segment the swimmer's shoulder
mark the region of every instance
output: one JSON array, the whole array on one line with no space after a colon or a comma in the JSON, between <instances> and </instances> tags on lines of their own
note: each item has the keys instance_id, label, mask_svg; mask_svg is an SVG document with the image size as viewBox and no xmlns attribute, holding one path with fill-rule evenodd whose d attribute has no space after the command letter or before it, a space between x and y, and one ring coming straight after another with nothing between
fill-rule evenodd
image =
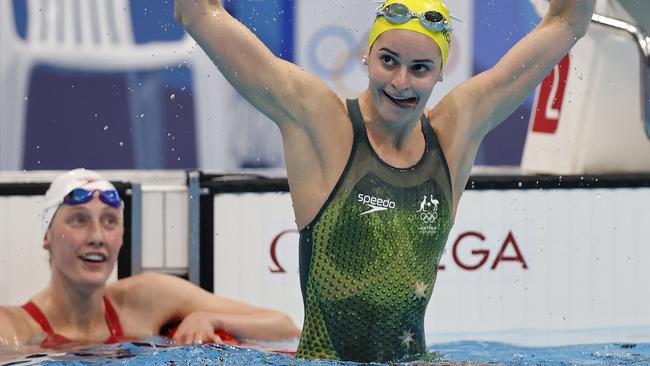
<instances>
[{"instance_id":1,"label":"swimmer's shoulder","mask_svg":"<svg viewBox=\"0 0 650 366\"><path fill-rule=\"evenodd\" d=\"M151 290L151 286L155 286L155 281L151 281L158 275L147 272L130 276L111 283L107 284L105 290L105 294L109 299L112 302L119 305L129 300L136 300L143 292L147 293Z\"/></svg>"},{"instance_id":2,"label":"swimmer's shoulder","mask_svg":"<svg viewBox=\"0 0 650 366\"><path fill-rule=\"evenodd\" d=\"M145 272L140 274L135 275L107 284L105 293L111 302L118 307L137 307L142 306L149 307L151 302L151 298L164 291L169 282L180 281L176 277L165 274L153 272Z\"/></svg>"}]
</instances>

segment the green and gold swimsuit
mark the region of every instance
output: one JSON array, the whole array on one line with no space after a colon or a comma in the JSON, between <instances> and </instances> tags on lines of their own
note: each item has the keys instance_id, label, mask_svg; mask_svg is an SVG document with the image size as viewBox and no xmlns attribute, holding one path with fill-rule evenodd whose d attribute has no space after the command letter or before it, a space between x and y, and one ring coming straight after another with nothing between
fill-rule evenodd
<instances>
[{"instance_id":1,"label":"green and gold swimsuit","mask_svg":"<svg viewBox=\"0 0 650 366\"><path fill-rule=\"evenodd\" d=\"M379 362L414 359L427 353L424 333L424 316L436 279L437 267L451 227L451 208L452 198L449 171L435 133L424 116L421 120L425 141L425 151L419 162L411 168L401 169L390 166L380 159L370 145L363 123L358 101L348 101L348 109L354 130L354 143L347 165L334 190L313 221L300 231L300 275L305 311L305 321L297 355L306 358L324 358L366 362Z\"/></svg>"}]
</instances>

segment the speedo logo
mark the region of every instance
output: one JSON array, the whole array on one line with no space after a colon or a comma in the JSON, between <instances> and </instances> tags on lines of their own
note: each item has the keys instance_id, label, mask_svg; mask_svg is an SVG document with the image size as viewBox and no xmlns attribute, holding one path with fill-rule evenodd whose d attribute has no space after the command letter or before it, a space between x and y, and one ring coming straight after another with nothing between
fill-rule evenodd
<instances>
[{"instance_id":1,"label":"speedo logo","mask_svg":"<svg viewBox=\"0 0 650 366\"><path fill-rule=\"evenodd\" d=\"M358 202L367 205L369 209L360 215L366 215L372 213L381 211L385 211L389 209L393 209L396 207L396 203L389 199L385 199L379 198L361 193L358 193Z\"/></svg>"}]
</instances>

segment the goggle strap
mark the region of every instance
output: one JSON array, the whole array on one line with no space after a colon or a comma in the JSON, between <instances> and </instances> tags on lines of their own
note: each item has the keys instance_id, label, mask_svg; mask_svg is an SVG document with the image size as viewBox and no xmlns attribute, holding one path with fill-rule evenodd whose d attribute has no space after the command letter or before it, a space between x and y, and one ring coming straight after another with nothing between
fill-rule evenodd
<instances>
[{"instance_id":1,"label":"goggle strap","mask_svg":"<svg viewBox=\"0 0 650 366\"><path fill-rule=\"evenodd\" d=\"M451 14L449 14L449 17L461 23L464 23L462 19L458 17Z\"/></svg>"}]
</instances>

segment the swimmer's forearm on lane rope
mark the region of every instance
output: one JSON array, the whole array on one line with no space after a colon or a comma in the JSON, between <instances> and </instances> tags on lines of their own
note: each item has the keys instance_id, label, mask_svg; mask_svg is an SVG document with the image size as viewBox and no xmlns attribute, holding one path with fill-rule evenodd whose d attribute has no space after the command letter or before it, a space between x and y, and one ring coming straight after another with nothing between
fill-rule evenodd
<instances>
[{"instance_id":1,"label":"swimmer's forearm on lane rope","mask_svg":"<svg viewBox=\"0 0 650 366\"><path fill-rule=\"evenodd\" d=\"M289 316L283 313L272 310L267 310L254 314L241 315L237 314L218 314L217 330L223 330L240 339L277 340L296 338L300 336L300 331L295 325Z\"/></svg>"}]
</instances>

